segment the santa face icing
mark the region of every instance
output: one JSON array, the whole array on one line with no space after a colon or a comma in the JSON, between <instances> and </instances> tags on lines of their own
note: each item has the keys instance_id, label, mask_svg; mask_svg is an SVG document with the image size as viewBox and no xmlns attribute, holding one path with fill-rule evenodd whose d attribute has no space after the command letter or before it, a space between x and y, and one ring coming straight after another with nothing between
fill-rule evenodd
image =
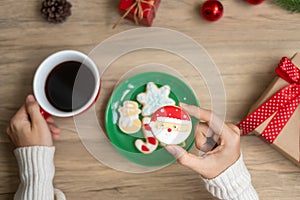
<instances>
[{"instance_id":1,"label":"santa face icing","mask_svg":"<svg viewBox=\"0 0 300 200\"><path fill-rule=\"evenodd\" d=\"M151 130L156 139L163 143L168 144L179 144L185 141L188 137L192 129L192 123L190 118L188 114L179 107L173 106L166 106L157 110L152 116L150 124Z\"/></svg>"}]
</instances>

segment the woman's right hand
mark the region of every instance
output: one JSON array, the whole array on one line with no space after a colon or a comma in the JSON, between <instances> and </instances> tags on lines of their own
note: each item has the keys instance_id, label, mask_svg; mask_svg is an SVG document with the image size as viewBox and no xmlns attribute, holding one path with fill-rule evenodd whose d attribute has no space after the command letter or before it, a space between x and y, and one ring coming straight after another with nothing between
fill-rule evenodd
<instances>
[{"instance_id":1,"label":"woman's right hand","mask_svg":"<svg viewBox=\"0 0 300 200\"><path fill-rule=\"evenodd\" d=\"M180 146L174 145L170 145L166 146L166 150L174 156L180 164L189 168L200 174L203 178L211 179L216 177L236 162L240 156L240 131L238 127L232 124L226 124L216 117L211 111L207 110L191 105L181 103L180 105L186 112L202 121L195 125L195 144L198 149L206 153L200 156L195 155L188 152ZM213 149L216 143L217 147Z\"/></svg>"}]
</instances>

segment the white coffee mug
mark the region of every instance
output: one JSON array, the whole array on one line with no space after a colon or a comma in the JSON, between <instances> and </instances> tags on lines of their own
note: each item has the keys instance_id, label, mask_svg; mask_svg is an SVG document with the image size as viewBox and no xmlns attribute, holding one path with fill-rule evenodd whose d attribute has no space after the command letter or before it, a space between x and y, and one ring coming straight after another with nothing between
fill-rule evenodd
<instances>
[{"instance_id":1,"label":"white coffee mug","mask_svg":"<svg viewBox=\"0 0 300 200\"><path fill-rule=\"evenodd\" d=\"M50 115L61 117L69 117L77 115L83 112L89 108L96 101L100 91L100 77L97 65L86 55L78 51L70 50L64 50L55 53L46 58L40 65L37 70L34 76L33 85L33 89L34 95L41 108L41 112L46 119ZM88 67L92 73L94 77L95 82L92 94L89 99L84 105L79 108L75 110L69 111L63 111L58 109L51 104L48 99L46 93L46 82L49 75L55 67L62 63L66 62L69 61L76 61L81 63Z\"/></svg>"}]
</instances>

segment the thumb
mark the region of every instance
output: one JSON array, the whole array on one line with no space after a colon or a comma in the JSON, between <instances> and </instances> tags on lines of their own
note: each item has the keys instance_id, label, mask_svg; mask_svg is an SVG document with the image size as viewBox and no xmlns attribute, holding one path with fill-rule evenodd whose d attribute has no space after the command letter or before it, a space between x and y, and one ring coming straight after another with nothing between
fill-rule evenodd
<instances>
[{"instance_id":1,"label":"thumb","mask_svg":"<svg viewBox=\"0 0 300 200\"><path fill-rule=\"evenodd\" d=\"M165 146L165 149L177 159L179 159L183 156L188 153L186 150L181 147L177 145L169 145Z\"/></svg>"},{"instance_id":2,"label":"thumb","mask_svg":"<svg viewBox=\"0 0 300 200\"><path fill-rule=\"evenodd\" d=\"M186 151L185 149L179 146L175 145L169 145L165 147L167 151L171 154L177 159L178 163L193 170L201 174L201 170L200 170L203 163L199 157Z\"/></svg>"},{"instance_id":3,"label":"thumb","mask_svg":"<svg viewBox=\"0 0 300 200\"><path fill-rule=\"evenodd\" d=\"M25 102L26 108L26 110L30 117L31 121L33 124L40 123L43 121L45 121L43 117L40 112L40 108L38 104L33 95L28 95L26 99L26 104Z\"/></svg>"}]
</instances>

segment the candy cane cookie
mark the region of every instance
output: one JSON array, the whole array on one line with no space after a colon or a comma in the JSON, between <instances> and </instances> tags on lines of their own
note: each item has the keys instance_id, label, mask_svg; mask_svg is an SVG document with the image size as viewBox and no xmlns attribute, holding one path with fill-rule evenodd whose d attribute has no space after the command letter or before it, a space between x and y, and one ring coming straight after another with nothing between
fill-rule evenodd
<instances>
[{"instance_id":1,"label":"candy cane cookie","mask_svg":"<svg viewBox=\"0 0 300 200\"><path fill-rule=\"evenodd\" d=\"M146 140L146 142L145 143L142 139L138 139L135 141L135 145L137 149L141 152L145 154L149 154L156 150L158 146L159 143L153 135L151 129L149 125L151 118L147 117L144 117L142 121L143 126L142 129L144 136L144 137Z\"/></svg>"}]
</instances>

